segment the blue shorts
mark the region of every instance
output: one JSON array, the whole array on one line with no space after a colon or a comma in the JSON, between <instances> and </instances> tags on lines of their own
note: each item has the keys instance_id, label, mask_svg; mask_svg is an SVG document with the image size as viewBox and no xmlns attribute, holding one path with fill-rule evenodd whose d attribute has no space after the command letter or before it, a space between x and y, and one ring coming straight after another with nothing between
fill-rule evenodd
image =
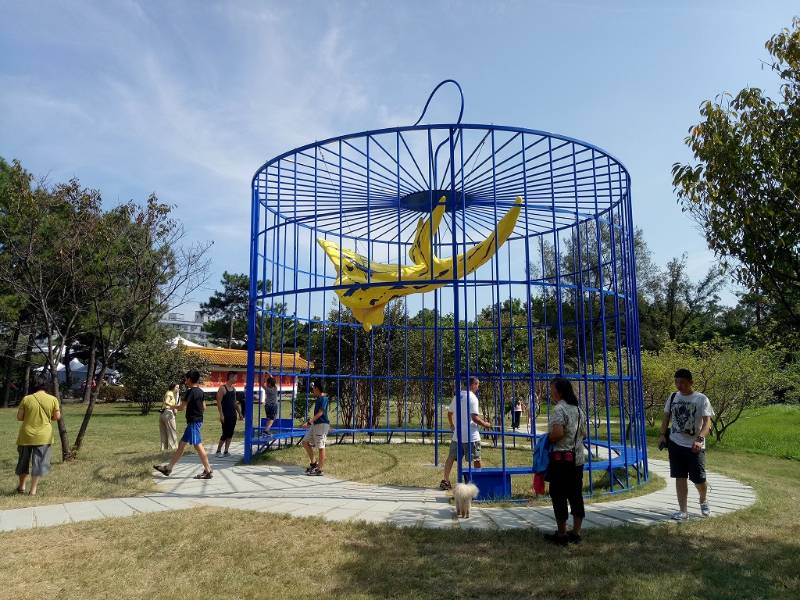
<instances>
[{"instance_id":1,"label":"blue shorts","mask_svg":"<svg viewBox=\"0 0 800 600\"><path fill-rule=\"evenodd\" d=\"M188 423L181 439L185 443L193 445L197 445L202 443L201 431L202 421L197 421Z\"/></svg>"}]
</instances>

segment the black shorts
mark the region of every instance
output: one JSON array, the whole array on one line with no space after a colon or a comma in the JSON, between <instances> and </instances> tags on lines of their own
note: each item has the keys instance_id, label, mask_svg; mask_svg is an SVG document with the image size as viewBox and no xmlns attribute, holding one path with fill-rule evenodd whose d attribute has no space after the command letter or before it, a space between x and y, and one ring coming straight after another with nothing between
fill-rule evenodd
<instances>
[{"instance_id":1,"label":"black shorts","mask_svg":"<svg viewBox=\"0 0 800 600\"><path fill-rule=\"evenodd\" d=\"M265 406L265 415L267 420L275 420L277 417L278 407L277 403L267 403Z\"/></svg>"},{"instance_id":2,"label":"black shorts","mask_svg":"<svg viewBox=\"0 0 800 600\"><path fill-rule=\"evenodd\" d=\"M692 452L691 448L687 448L670 441L668 450L670 466L670 476L673 478L687 478L695 484L705 483L706 479L705 464L705 449L697 453Z\"/></svg>"},{"instance_id":3,"label":"black shorts","mask_svg":"<svg viewBox=\"0 0 800 600\"><path fill-rule=\"evenodd\" d=\"M222 425L222 430L221 439L232 439L235 430L237 419L236 412L230 415L226 414L224 416L224 422Z\"/></svg>"}]
</instances>

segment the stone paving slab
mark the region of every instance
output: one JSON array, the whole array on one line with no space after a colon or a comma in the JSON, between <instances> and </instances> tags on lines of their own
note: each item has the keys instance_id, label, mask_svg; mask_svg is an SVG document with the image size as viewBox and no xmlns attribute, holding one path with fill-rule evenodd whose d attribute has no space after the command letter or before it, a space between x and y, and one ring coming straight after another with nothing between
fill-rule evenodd
<instances>
[{"instance_id":1,"label":"stone paving slab","mask_svg":"<svg viewBox=\"0 0 800 600\"><path fill-rule=\"evenodd\" d=\"M72 521L63 504L52 505L38 506L34 508L34 514L35 522L37 527L44 527L64 524Z\"/></svg>"},{"instance_id":2,"label":"stone paving slab","mask_svg":"<svg viewBox=\"0 0 800 600\"><path fill-rule=\"evenodd\" d=\"M160 492L139 497L96 500L0 511L0 532L106 518L120 518L138 514L207 506L321 518L331 521L355 521L390 524L399 527L486 529L509 529L532 528L549 531L556 527L550 506L486 507L473 503L470 519L457 519L448 494L435 489L407 488L336 480L329 477L306 477L301 466L237 464L241 454L242 444L231 446L236 455L229 458L210 457L215 473L213 480L196 480L192 477L201 470L197 455L188 455L169 478L154 476ZM668 480L666 488L646 495L601 503L587 504L585 528L632 525L647 525L665 522L676 509L674 481L668 478L668 462L651 458L650 470ZM756 500L754 489L724 475L709 473L711 516L724 514L752 505ZM689 512L692 518L700 518L696 490L690 485Z\"/></svg>"},{"instance_id":3,"label":"stone paving slab","mask_svg":"<svg viewBox=\"0 0 800 600\"><path fill-rule=\"evenodd\" d=\"M22 508L20 509L13 509L2 511L2 520L0 523L3 531L12 531L18 529L27 529L35 526L34 508Z\"/></svg>"}]
</instances>

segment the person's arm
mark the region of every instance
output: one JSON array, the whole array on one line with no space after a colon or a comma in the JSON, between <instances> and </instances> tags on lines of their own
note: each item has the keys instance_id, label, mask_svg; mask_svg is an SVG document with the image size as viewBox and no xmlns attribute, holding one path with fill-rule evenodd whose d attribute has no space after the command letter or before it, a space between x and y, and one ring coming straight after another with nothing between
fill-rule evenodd
<instances>
[{"instance_id":1,"label":"person's arm","mask_svg":"<svg viewBox=\"0 0 800 600\"><path fill-rule=\"evenodd\" d=\"M61 418L61 412L59 408L57 407L54 411L51 420L55 421L59 421Z\"/></svg>"},{"instance_id":2,"label":"person's arm","mask_svg":"<svg viewBox=\"0 0 800 600\"><path fill-rule=\"evenodd\" d=\"M563 438L565 433L563 424L554 423L551 427L549 434L549 439L551 443L556 443Z\"/></svg>"},{"instance_id":3,"label":"person's arm","mask_svg":"<svg viewBox=\"0 0 800 600\"><path fill-rule=\"evenodd\" d=\"M670 421L670 413L665 413L661 423L660 428L659 443L666 443L666 434Z\"/></svg>"},{"instance_id":4,"label":"person's arm","mask_svg":"<svg viewBox=\"0 0 800 600\"><path fill-rule=\"evenodd\" d=\"M237 400L235 403L235 409L239 420L242 421L244 420L244 416L241 410L240 402Z\"/></svg>"},{"instance_id":5,"label":"person's arm","mask_svg":"<svg viewBox=\"0 0 800 600\"><path fill-rule=\"evenodd\" d=\"M312 418L312 419L309 420L309 424L312 425L324 414L324 410L320 410L314 414Z\"/></svg>"},{"instance_id":6,"label":"person's arm","mask_svg":"<svg viewBox=\"0 0 800 600\"><path fill-rule=\"evenodd\" d=\"M659 445L661 446L666 445L666 433L670 423L671 415L671 402L672 396L669 398L665 404L664 411L664 415L660 426Z\"/></svg>"},{"instance_id":7,"label":"person's arm","mask_svg":"<svg viewBox=\"0 0 800 600\"><path fill-rule=\"evenodd\" d=\"M491 428L492 424L485 420L481 418L482 417L478 414L472 414L471 417L473 422L485 428Z\"/></svg>"},{"instance_id":8,"label":"person's arm","mask_svg":"<svg viewBox=\"0 0 800 600\"><path fill-rule=\"evenodd\" d=\"M224 393L221 385L218 389L216 395L215 400L219 415L219 419L221 423L224 423L224 419L221 402ZM238 407L237 411L238 414ZM237 405L238 406L238 402Z\"/></svg>"},{"instance_id":9,"label":"person's arm","mask_svg":"<svg viewBox=\"0 0 800 600\"><path fill-rule=\"evenodd\" d=\"M710 432L711 428L711 416L702 416L702 425L697 437L695 441L693 442L692 451L698 454L702 449L705 438Z\"/></svg>"},{"instance_id":10,"label":"person's arm","mask_svg":"<svg viewBox=\"0 0 800 600\"><path fill-rule=\"evenodd\" d=\"M24 405L21 403L19 407L17 412L16 419L18 421L23 421L24 419L25 412Z\"/></svg>"},{"instance_id":11,"label":"person's arm","mask_svg":"<svg viewBox=\"0 0 800 600\"><path fill-rule=\"evenodd\" d=\"M565 426L566 422L564 413L560 406L557 406L551 414L550 429L548 436L551 443L556 443L564 437L565 433Z\"/></svg>"},{"instance_id":12,"label":"person's arm","mask_svg":"<svg viewBox=\"0 0 800 600\"><path fill-rule=\"evenodd\" d=\"M449 411L448 411L447 415L449 423L450 429L453 430L454 428L453 413Z\"/></svg>"}]
</instances>

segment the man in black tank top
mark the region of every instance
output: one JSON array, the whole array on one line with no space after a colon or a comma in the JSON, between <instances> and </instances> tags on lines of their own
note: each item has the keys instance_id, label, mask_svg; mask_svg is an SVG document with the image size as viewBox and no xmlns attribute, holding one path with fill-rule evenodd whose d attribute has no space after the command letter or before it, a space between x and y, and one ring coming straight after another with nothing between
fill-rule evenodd
<instances>
[{"instance_id":1,"label":"man in black tank top","mask_svg":"<svg viewBox=\"0 0 800 600\"><path fill-rule=\"evenodd\" d=\"M241 410L236 398L236 391L235 384L237 373L231 370L227 375L226 383L218 389L216 396L216 403L218 410L220 422L222 426L222 432L216 452L216 456L222 456L221 452L224 444L224 456L228 457L231 440L233 436L237 420L243 420Z\"/></svg>"},{"instance_id":2,"label":"man in black tank top","mask_svg":"<svg viewBox=\"0 0 800 600\"><path fill-rule=\"evenodd\" d=\"M178 411L185 411L187 426L176 451L168 464L154 465L154 469L166 476L170 475L176 463L180 460L187 444L193 445L205 470L200 474L195 476L195 479L212 479L212 472L205 449L202 443L201 432L205 407L204 393L199 386L200 373L196 370L192 370L185 375L185 384L189 390L183 395L181 403L178 407Z\"/></svg>"}]
</instances>

